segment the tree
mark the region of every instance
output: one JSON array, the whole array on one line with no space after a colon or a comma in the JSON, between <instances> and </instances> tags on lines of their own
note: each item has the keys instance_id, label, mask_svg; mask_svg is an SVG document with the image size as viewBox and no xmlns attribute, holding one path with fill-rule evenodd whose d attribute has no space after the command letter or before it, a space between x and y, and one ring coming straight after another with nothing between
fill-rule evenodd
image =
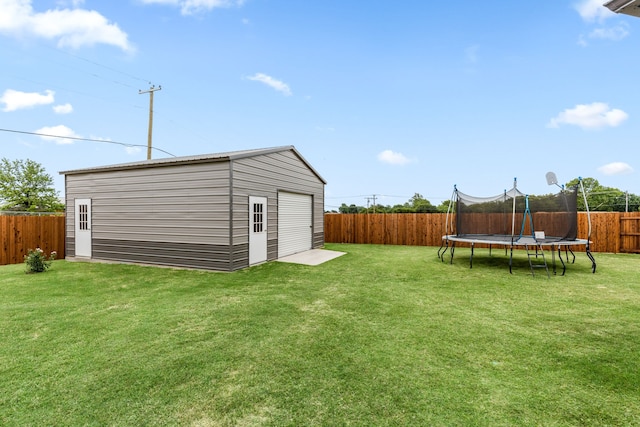
<instances>
[{"instance_id":1,"label":"tree","mask_svg":"<svg viewBox=\"0 0 640 427\"><path fill-rule=\"evenodd\" d=\"M0 199L2 203L0 209L5 210L32 212L47 212L64 210L64 205L60 202L58 194L53 187L53 178L47 174L43 166L36 162L28 159L26 161L20 160L11 161L3 157L0 161Z\"/></svg>"},{"instance_id":2,"label":"tree","mask_svg":"<svg viewBox=\"0 0 640 427\"><path fill-rule=\"evenodd\" d=\"M342 213L358 213L362 212L366 210L365 208L361 206L357 206L354 204L352 204L348 206L344 203L342 203L342 204L339 208L339 212Z\"/></svg>"},{"instance_id":3,"label":"tree","mask_svg":"<svg viewBox=\"0 0 640 427\"><path fill-rule=\"evenodd\" d=\"M415 212L413 208L407 205L409 204L405 203L404 205L400 204L395 205L389 209L390 214L391 213L413 213Z\"/></svg>"},{"instance_id":4,"label":"tree","mask_svg":"<svg viewBox=\"0 0 640 427\"><path fill-rule=\"evenodd\" d=\"M372 205L367 207L357 206L353 204L348 206L343 202L338 211L341 213L429 213L438 212L438 207L433 205L419 193L415 193L406 203L392 206L377 204Z\"/></svg>"},{"instance_id":5,"label":"tree","mask_svg":"<svg viewBox=\"0 0 640 427\"><path fill-rule=\"evenodd\" d=\"M582 183L589 207L590 211L625 211L626 207L627 193L616 188L602 186L595 178L583 178ZM639 196L630 193L628 196L630 211L637 210L638 206ZM586 210L583 195L579 191L577 203L578 210L582 211ZM566 184L566 188L571 188L579 185L579 179L574 179Z\"/></svg>"},{"instance_id":6,"label":"tree","mask_svg":"<svg viewBox=\"0 0 640 427\"><path fill-rule=\"evenodd\" d=\"M451 200L444 200L441 204L437 206L437 211L443 213L447 213L449 209L450 203L451 205Z\"/></svg>"},{"instance_id":7,"label":"tree","mask_svg":"<svg viewBox=\"0 0 640 427\"><path fill-rule=\"evenodd\" d=\"M419 213L430 213L437 212L437 208L431 204L431 202L423 197L420 193L414 193L414 195L409 201L414 212Z\"/></svg>"}]
</instances>

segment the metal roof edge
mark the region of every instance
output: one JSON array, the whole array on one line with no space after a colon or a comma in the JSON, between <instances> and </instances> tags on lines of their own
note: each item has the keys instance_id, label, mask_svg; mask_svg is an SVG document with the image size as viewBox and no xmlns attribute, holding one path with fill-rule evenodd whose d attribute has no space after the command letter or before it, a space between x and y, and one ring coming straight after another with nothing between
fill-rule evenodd
<instances>
[{"instance_id":1,"label":"metal roof edge","mask_svg":"<svg viewBox=\"0 0 640 427\"><path fill-rule=\"evenodd\" d=\"M630 13L630 11L624 10L629 6L636 2L636 0L611 0L602 5L606 7L613 12L627 14L635 16L640 16L635 13ZM635 6L640 8L640 5Z\"/></svg>"},{"instance_id":2,"label":"metal roof edge","mask_svg":"<svg viewBox=\"0 0 640 427\"><path fill-rule=\"evenodd\" d=\"M326 185L326 181L297 150L293 145L284 146L234 151L228 152L197 155L148 160L133 162L76 169L68 170L59 172L60 175L70 175L97 172L150 168L184 164L189 164L213 162L228 161L285 151L291 151Z\"/></svg>"},{"instance_id":3,"label":"metal roof edge","mask_svg":"<svg viewBox=\"0 0 640 427\"><path fill-rule=\"evenodd\" d=\"M259 149L242 150L227 152L196 155L167 158L147 160L116 164L68 170L58 172L62 175L119 170L159 167L179 164L224 161L228 161L235 158L249 157L266 153L291 148L290 147L278 147Z\"/></svg>"},{"instance_id":4,"label":"metal roof edge","mask_svg":"<svg viewBox=\"0 0 640 427\"><path fill-rule=\"evenodd\" d=\"M257 155L261 155L274 153L282 151L286 151L295 148L291 145L286 146L280 146L267 148L236 151L228 153L228 158L231 160L253 157Z\"/></svg>"}]
</instances>

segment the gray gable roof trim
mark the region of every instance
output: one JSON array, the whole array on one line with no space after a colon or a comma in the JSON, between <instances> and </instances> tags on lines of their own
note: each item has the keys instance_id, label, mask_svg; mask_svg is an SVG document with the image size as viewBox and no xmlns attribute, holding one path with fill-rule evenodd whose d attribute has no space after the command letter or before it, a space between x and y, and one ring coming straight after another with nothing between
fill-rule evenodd
<instances>
[{"instance_id":1,"label":"gray gable roof trim","mask_svg":"<svg viewBox=\"0 0 640 427\"><path fill-rule=\"evenodd\" d=\"M636 0L611 0L604 4L608 9L616 13L626 14L631 16L640 17L640 1Z\"/></svg>"},{"instance_id":2,"label":"gray gable roof trim","mask_svg":"<svg viewBox=\"0 0 640 427\"><path fill-rule=\"evenodd\" d=\"M321 176L292 145L276 147L246 150L189 156L147 160L135 162L93 167L58 172L62 175L70 175L97 172L112 171L132 169L139 169L187 164L229 161L285 151L291 151L321 180L324 184L328 183Z\"/></svg>"}]
</instances>

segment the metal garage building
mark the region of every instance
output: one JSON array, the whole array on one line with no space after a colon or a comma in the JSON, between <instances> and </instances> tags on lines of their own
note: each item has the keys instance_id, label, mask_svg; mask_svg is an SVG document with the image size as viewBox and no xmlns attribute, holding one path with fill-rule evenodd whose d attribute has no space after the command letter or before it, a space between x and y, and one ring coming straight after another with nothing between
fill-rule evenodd
<instances>
[{"instance_id":1,"label":"metal garage building","mask_svg":"<svg viewBox=\"0 0 640 427\"><path fill-rule=\"evenodd\" d=\"M68 259L87 259L160 265L226 271L232 271L324 245L324 180L292 145L272 148L144 161L59 172L65 176L66 218L66 253Z\"/></svg>"}]
</instances>

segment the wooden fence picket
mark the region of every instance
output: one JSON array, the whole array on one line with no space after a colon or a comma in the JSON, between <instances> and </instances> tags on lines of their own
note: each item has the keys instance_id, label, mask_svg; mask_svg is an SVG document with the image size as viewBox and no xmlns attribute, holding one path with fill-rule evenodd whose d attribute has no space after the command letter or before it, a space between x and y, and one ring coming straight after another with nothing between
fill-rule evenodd
<instances>
[{"instance_id":1,"label":"wooden fence picket","mask_svg":"<svg viewBox=\"0 0 640 427\"><path fill-rule=\"evenodd\" d=\"M446 223L446 214L440 213L344 214L326 213L324 225L325 243L351 243L423 246L440 246ZM604 252L617 253L621 252L640 253L640 212L629 213L613 212L591 212L591 251L596 252ZM578 212L578 238L586 239L588 235L588 217L586 212ZM560 213L544 213L540 219L553 234L553 215L564 215ZM487 221L486 215L478 215L478 221ZM522 221L521 217L515 221L518 231ZM489 221L499 226L497 218ZM575 250L583 250L584 246L577 246Z\"/></svg>"},{"instance_id":2,"label":"wooden fence picket","mask_svg":"<svg viewBox=\"0 0 640 427\"><path fill-rule=\"evenodd\" d=\"M0 215L0 265L24 263L24 257L30 249L40 248L48 255L53 251L57 251L57 260L65 257L65 216L61 215L33 216L23 215Z\"/></svg>"}]
</instances>

